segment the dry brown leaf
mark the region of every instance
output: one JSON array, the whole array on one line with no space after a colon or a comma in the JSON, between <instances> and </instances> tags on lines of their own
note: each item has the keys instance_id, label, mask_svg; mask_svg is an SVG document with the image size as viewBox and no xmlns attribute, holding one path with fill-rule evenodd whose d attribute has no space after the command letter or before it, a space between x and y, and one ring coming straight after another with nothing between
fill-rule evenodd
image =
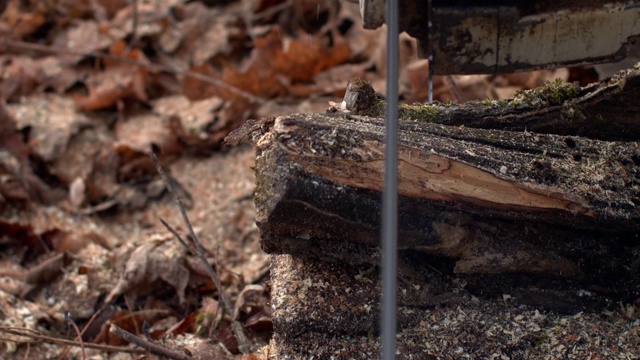
<instances>
[{"instance_id":1,"label":"dry brown leaf","mask_svg":"<svg viewBox=\"0 0 640 360\"><path fill-rule=\"evenodd\" d=\"M268 34L256 40L250 57L242 67L237 68L228 64L219 72L209 65L205 65L192 69L192 71L202 73L214 78L219 78L229 85L246 92L265 98L281 96L291 92L291 84L310 82L316 74L323 70L347 61L350 55L350 48L344 39L336 32L312 35L303 35L298 38L283 40L279 29L275 26ZM214 144L219 144L230 131L236 128L255 111L256 105L251 103L226 89L191 78L185 78L183 82L183 93L192 100L219 97L227 101L216 122L217 132L211 136ZM293 91L303 92L302 88L298 88ZM188 141L196 140L191 137ZM327 45L331 41L331 46Z\"/></svg>"},{"instance_id":2,"label":"dry brown leaf","mask_svg":"<svg viewBox=\"0 0 640 360\"><path fill-rule=\"evenodd\" d=\"M122 346L127 344L126 340L124 340L116 336L113 336L109 330L110 325L114 324L131 333L137 334L140 329L142 329L143 323L154 323L159 320L165 318L169 315L169 311L160 309L153 309L151 310L142 310L133 312L129 311L120 311L114 314L104 323L102 325L100 332L93 341L97 343L103 343L114 346Z\"/></svg>"},{"instance_id":3,"label":"dry brown leaf","mask_svg":"<svg viewBox=\"0 0 640 360\"><path fill-rule=\"evenodd\" d=\"M168 121L150 113L149 115L136 116L124 121L117 123L115 133L118 140L116 144L116 148L127 147L131 153L138 153L138 155L128 156L121 154L121 161L124 165L131 159L152 150L152 146L159 148L164 154L169 153L175 153L179 148L175 135L171 133Z\"/></svg>"},{"instance_id":4,"label":"dry brown leaf","mask_svg":"<svg viewBox=\"0 0 640 360\"><path fill-rule=\"evenodd\" d=\"M33 152L22 141L22 137L18 131L18 123L4 106L0 104L0 152L3 156L0 157L0 171L3 177L0 187L0 203L16 201L15 202L23 206L31 199L49 204L60 200L64 195L59 191L54 191L39 178L34 175L31 169L29 157Z\"/></svg>"},{"instance_id":5,"label":"dry brown leaf","mask_svg":"<svg viewBox=\"0 0 640 360\"><path fill-rule=\"evenodd\" d=\"M456 76L451 76L451 78L458 90L460 95L465 101L491 99L495 98L495 94L492 87L490 85L490 75L454 75Z\"/></svg>"},{"instance_id":6,"label":"dry brown leaf","mask_svg":"<svg viewBox=\"0 0 640 360\"><path fill-rule=\"evenodd\" d=\"M136 36L141 37L159 35L169 20L170 12L170 3L165 1L158 1L154 2L139 2L137 5L137 14L135 14L134 7L130 5L119 9L111 21L108 26L110 34L118 39L124 39L133 33L134 16L137 16L137 21Z\"/></svg>"},{"instance_id":7,"label":"dry brown leaf","mask_svg":"<svg viewBox=\"0 0 640 360\"><path fill-rule=\"evenodd\" d=\"M0 104L0 148L6 150L16 158L20 165L26 165L27 159L31 152L29 148L23 143L22 138L18 131L17 123L11 114L3 104Z\"/></svg>"},{"instance_id":8,"label":"dry brown leaf","mask_svg":"<svg viewBox=\"0 0 640 360\"><path fill-rule=\"evenodd\" d=\"M286 87L288 82L309 82L318 72L344 62L350 57L350 49L345 40L336 33L326 34L334 40L332 46L325 45L328 40L323 34L309 35L302 35L298 38L283 41L279 28L273 28L271 32L256 41L249 61L244 70L238 70L228 67L223 69L222 78L226 83L250 93L267 98L282 95L287 92ZM265 62L264 59L271 59Z\"/></svg>"},{"instance_id":9,"label":"dry brown leaf","mask_svg":"<svg viewBox=\"0 0 640 360\"><path fill-rule=\"evenodd\" d=\"M34 33L45 23L45 6L34 2L35 6L30 9L24 9L24 2L8 1L7 6L2 14L2 21L0 21L0 31L4 34L8 35L10 38L21 39Z\"/></svg>"},{"instance_id":10,"label":"dry brown leaf","mask_svg":"<svg viewBox=\"0 0 640 360\"><path fill-rule=\"evenodd\" d=\"M32 93L40 81L39 66L31 58L19 56L4 56L0 61L1 70L3 75L3 80L0 84L0 95L3 99L16 100Z\"/></svg>"},{"instance_id":11,"label":"dry brown leaf","mask_svg":"<svg viewBox=\"0 0 640 360\"><path fill-rule=\"evenodd\" d=\"M81 205L96 204L104 200L115 193L120 186L117 182L117 174L119 167L118 156L113 145L114 141L111 134L107 131L105 126L99 123L92 123L92 126L83 129L72 137L66 147L66 151L54 161L50 165L51 172L56 175L61 182L69 187L69 199ZM84 184L84 190L74 187L74 181L78 187ZM74 198L79 195L83 195L79 198Z\"/></svg>"},{"instance_id":12,"label":"dry brown leaf","mask_svg":"<svg viewBox=\"0 0 640 360\"><path fill-rule=\"evenodd\" d=\"M2 281L0 281L0 293L2 292L13 295L21 295L29 285L22 280L26 271L23 267L16 263L9 260L4 260L0 260L0 276L2 277Z\"/></svg>"},{"instance_id":13,"label":"dry brown leaf","mask_svg":"<svg viewBox=\"0 0 640 360\"><path fill-rule=\"evenodd\" d=\"M175 7L173 12L179 21L175 24L166 27L164 31L159 37L157 43L160 49L159 63L182 69L200 66L222 56L227 57L244 49L244 40L246 36L246 30L238 20L239 16L237 12L228 12L215 8L211 9L206 7L202 2L192 2L179 7ZM164 54L171 56L162 56Z\"/></svg>"},{"instance_id":14,"label":"dry brown leaf","mask_svg":"<svg viewBox=\"0 0 640 360\"><path fill-rule=\"evenodd\" d=\"M29 188L21 181L21 177L16 173L13 166L8 166L4 163L10 155L3 154L3 151L0 151L0 179L3 181L0 181L0 205L4 203L11 203L20 207L25 207L30 199Z\"/></svg>"},{"instance_id":15,"label":"dry brown leaf","mask_svg":"<svg viewBox=\"0 0 640 360\"><path fill-rule=\"evenodd\" d=\"M216 97L193 101L182 95L177 95L160 98L152 102L154 112L163 117L167 117L175 116L179 117L181 125L184 127L186 132L193 135L208 137L208 130L215 130L221 126L216 117L218 111L222 109L224 102L222 99Z\"/></svg>"},{"instance_id":16,"label":"dry brown leaf","mask_svg":"<svg viewBox=\"0 0 640 360\"><path fill-rule=\"evenodd\" d=\"M238 295L234 306L232 319L237 320L241 310L243 312L245 306L255 306L259 304L255 300L265 299L261 295L265 290L263 286L254 284L252 284L244 287L242 291Z\"/></svg>"},{"instance_id":17,"label":"dry brown leaf","mask_svg":"<svg viewBox=\"0 0 640 360\"><path fill-rule=\"evenodd\" d=\"M167 238L156 237L139 246L131 253L121 277L116 286L107 297L105 302L109 303L119 296L125 294L133 297L148 293L156 287L160 279L174 288L182 304L185 300L185 290L189 281L189 272L184 264L185 250L180 244L171 237Z\"/></svg>"},{"instance_id":18,"label":"dry brown leaf","mask_svg":"<svg viewBox=\"0 0 640 360\"><path fill-rule=\"evenodd\" d=\"M54 45L63 48L69 49L75 52L86 53L90 53L105 49L111 45L115 41L106 30L102 28L95 20L85 20L83 21L76 21L75 26L71 27L67 30L57 34L54 40ZM86 57L85 56L68 53L59 55L62 61L67 64L76 64Z\"/></svg>"},{"instance_id":19,"label":"dry brown leaf","mask_svg":"<svg viewBox=\"0 0 640 360\"><path fill-rule=\"evenodd\" d=\"M24 177L20 173L21 167L17 158L5 150L0 150L0 204L7 203L22 207L26 206L31 197L29 184L24 181Z\"/></svg>"},{"instance_id":20,"label":"dry brown leaf","mask_svg":"<svg viewBox=\"0 0 640 360\"><path fill-rule=\"evenodd\" d=\"M64 253L57 253L52 256L42 261L37 265L29 269L24 275L24 281L29 284L36 284L50 281L62 272L65 258Z\"/></svg>"},{"instance_id":21,"label":"dry brown leaf","mask_svg":"<svg viewBox=\"0 0 640 360\"><path fill-rule=\"evenodd\" d=\"M18 129L28 129L28 143L33 152L46 161L54 161L67 151L67 146L71 138L85 127L91 124L88 118L82 114L77 112L73 103L68 98L52 94L27 97L20 103L9 105L8 109L14 116Z\"/></svg>"},{"instance_id":22,"label":"dry brown leaf","mask_svg":"<svg viewBox=\"0 0 640 360\"><path fill-rule=\"evenodd\" d=\"M123 122L119 122L116 127L116 135L118 139L114 146L119 158L120 168L118 172L120 180L126 180L134 178L141 175L155 173L155 169L147 153L151 151L157 150L158 156L162 159L181 153L183 147L179 142L176 132L175 118L164 119L152 114L144 115L133 117Z\"/></svg>"},{"instance_id":23,"label":"dry brown leaf","mask_svg":"<svg viewBox=\"0 0 640 360\"><path fill-rule=\"evenodd\" d=\"M110 249L110 245L104 237L98 233L93 231L87 231L77 230L75 231L50 231L51 235L49 235L47 239L51 244L52 249L59 252L64 252L72 254L76 254L91 244L94 244L102 247L106 249Z\"/></svg>"},{"instance_id":24,"label":"dry brown leaf","mask_svg":"<svg viewBox=\"0 0 640 360\"><path fill-rule=\"evenodd\" d=\"M298 38L283 40L279 29L275 26L267 35L256 40L251 55L246 64L239 69L229 65L223 68L220 78L226 83L236 88L255 95L266 98L284 95L288 92L288 84L298 82L308 82L320 71L345 62L350 56L349 44L338 34L333 32L326 34L302 35ZM185 94L191 98L198 99L213 96L217 96L231 100L236 100L238 96L224 89L192 79L185 79ZM218 77L217 72L209 67L199 67L192 70L207 74L213 77ZM332 45L327 45L330 36Z\"/></svg>"},{"instance_id":25,"label":"dry brown leaf","mask_svg":"<svg viewBox=\"0 0 640 360\"><path fill-rule=\"evenodd\" d=\"M273 70L288 77L292 82L308 82L317 74L321 71L331 67L345 62L350 56L350 48L346 41L336 32L331 32L327 34L303 35L284 43L282 53L273 60ZM327 42L332 42L331 46L327 46Z\"/></svg>"},{"instance_id":26,"label":"dry brown leaf","mask_svg":"<svg viewBox=\"0 0 640 360\"><path fill-rule=\"evenodd\" d=\"M269 332L273 331L273 320L269 308L264 308L264 311L259 311L249 317L244 323L245 328L249 329L254 332L261 333Z\"/></svg>"},{"instance_id":27,"label":"dry brown leaf","mask_svg":"<svg viewBox=\"0 0 640 360\"><path fill-rule=\"evenodd\" d=\"M141 101L146 102L148 98L146 91L147 69L142 66L131 64L109 59L104 59L105 71L94 74L87 82L88 90L88 95L83 95L75 94L74 99L78 108L86 111L102 109L109 107L126 98L132 98ZM110 46L110 54L121 57L135 60L146 64L148 61L142 52L137 49L127 51L125 42L117 42Z\"/></svg>"},{"instance_id":28,"label":"dry brown leaf","mask_svg":"<svg viewBox=\"0 0 640 360\"><path fill-rule=\"evenodd\" d=\"M200 35L194 47L191 62L193 66L198 66L204 64L216 55L223 54L230 52L230 48L228 43L229 39L229 28L227 24L220 22L216 22L203 34Z\"/></svg>"},{"instance_id":29,"label":"dry brown leaf","mask_svg":"<svg viewBox=\"0 0 640 360\"><path fill-rule=\"evenodd\" d=\"M81 77L81 73L63 65L57 57L50 56L36 60L30 57L24 56L5 55L0 57L0 71L3 75L3 80L0 84L0 96L5 99L10 100L20 100L25 96L31 95L39 90L50 88L59 93L62 93Z\"/></svg>"},{"instance_id":30,"label":"dry brown leaf","mask_svg":"<svg viewBox=\"0 0 640 360\"><path fill-rule=\"evenodd\" d=\"M313 85L307 85L307 92L300 92L300 89L305 87L305 84L291 85L291 93L299 97L308 97L321 94L324 94L340 98L344 97L346 89L346 80L356 77L364 78L365 74L365 67L361 64L345 64L331 67L326 70L319 73L313 78Z\"/></svg>"}]
</instances>

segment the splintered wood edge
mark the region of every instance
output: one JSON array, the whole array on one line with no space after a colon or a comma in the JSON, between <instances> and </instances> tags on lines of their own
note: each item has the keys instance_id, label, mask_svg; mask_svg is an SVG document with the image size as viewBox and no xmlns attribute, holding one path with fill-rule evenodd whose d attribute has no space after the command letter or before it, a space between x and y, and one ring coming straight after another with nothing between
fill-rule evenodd
<instances>
[{"instance_id":1,"label":"splintered wood edge","mask_svg":"<svg viewBox=\"0 0 640 360\"><path fill-rule=\"evenodd\" d=\"M488 171L480 169L462 162L435 154L429 154L420 149L399 145L398 195L450 202L464 202L497 209L518 208L525 210L559 210L593 217L594 213L585 200L556 189L504 179ZM375 140L365 140L361 149L354 150L363 155L363 161L324 157L308 154L299 154L279 144L288 155L289 161L297 163L306 171L338 184L379 191L383 191L384 156L380 151L385 145ZM288 133L295 131L299 126L284 124L285 117L279 117L275 122L274 131L286 137Z\"/></svg>"}]
</instances>

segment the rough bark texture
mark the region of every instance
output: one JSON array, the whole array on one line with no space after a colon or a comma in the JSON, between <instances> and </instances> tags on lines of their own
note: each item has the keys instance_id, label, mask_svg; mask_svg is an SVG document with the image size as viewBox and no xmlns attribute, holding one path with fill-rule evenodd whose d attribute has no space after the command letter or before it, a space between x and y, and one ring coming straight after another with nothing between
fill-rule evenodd
<instances>
[{"instance_id":1,"label":"rough bark texture","mask_svg":"<svg viewBox=\"0 0 640 360\"><path fill-rule=\"evenodd\" d=\"M399 270L401 314L415 313L426 318L434 307L465 304L477 297L492 302L506 294L517 304L562 314L601 310L618 302L633 302L639 297L640 241L640 148L638 141L638 104L634 99L640 87L637 71L631 71L608 84L587 88L563 87L562 96L552 98L542 92L521 94L510 102L440 107L403 107L399 138ZM240 133L250 134L258 150L255 198L263 248L269 253L293 255L274 257L274 318L277 346L282 355L302 354L301 338L324 338L327 351L351 345L366 352L376 348L378 278L384 128L383 119L353 114L378 112L382 103L362 83L351 82L345 101L352 114L296 114L249 124ZM313 285L320 280L324 292L308 305L298 294L305 275ZM403 333L414 331L412 321L400 321ZM373 343L355 345L363 335L372 338ZM345 335L344 341L330 340L332 335ZM336 274L325 269L337 266ZM412 337L400 346L409 347ZM578 123L571 117L580 114ZM594 135L598 140L579 135ZM488 355L477 351L472 356Z\"/></svg>"},{"instance_id":2,"label":"rough bark texture","mask_svg":"<svg viewBox=\"0 0 640 360\"><path fill-rule=\"evenodd\" d=\"M459 259L454 270L461 273L488 273L523 272L568 277L582 277L586 272L578 264L589 257L603 262L602 254L590 252L594 245L608 247L624 243L632 244L640 228L640 215L635 204L640 196L638 162L640 151L636 142L607 142L574 137L453 127L418 122L406 121L401 124L399 154L399 248ZM295 115L276 119L273 129L259 141L256 203L264 250L276 253L305 253L310 251L309 244L321 239L339 244L349 242L375 247L379 240L380 192L382 188L383 154L383 125L380 120L355 116L316 115ZM328 256L339 256L339 249L330 249ZM590 271L602 272L590 265Z\"/></svg>"}]
</instances>

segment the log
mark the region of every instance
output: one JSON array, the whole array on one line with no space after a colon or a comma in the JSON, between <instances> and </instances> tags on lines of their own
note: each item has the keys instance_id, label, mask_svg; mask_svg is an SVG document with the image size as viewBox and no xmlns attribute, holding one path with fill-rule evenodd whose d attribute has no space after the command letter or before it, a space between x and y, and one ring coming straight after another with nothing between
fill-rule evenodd
<instances>
[{"instance_id":1,"label":"log","mask_svg":"<svg viewBox=\"0 0 640 360\"><path fill-rule=\"evenodd\" d=\"M548 125L550 119L557 118L562 133L567 104L585 104L588 98L594 107L621 101L637 91L637 70L619 78L626 92L610 91L611 83L570 91L573 95L552 106L533 109L532 105L515 109L507 103L486 107L484 116L477 106L434 106L436 116L429 121L412 117L417 113L405 105L399 133L399 250L455 259L454 272L467 275L521 273L568 279L581 279L605 284L612 278L629 275L629 269L637 269L639 260L630 254L637 250L640 225L640 148L637 142L602 140L573 135L543 134L527 130L513 131L481 128L488 124L498 124L494 115L509 112L511 117L521 116L520 121L511 119L509 128L525 123L537 130L535 118ZM382 119L354 114L375 111L380 105L372 90L360 84L365 96L353 91L352 80L345 101L353 113L297 114L247 124L239 133L252 135L257 150L255 202L264 251L271 253L299 254L332 260L377 264L379 256L376 252L379 241L384 152L384 124ZM469 126L452 126L461 122L465 113L469 113ZM580 126L595 131L586 120Z\"/></svg>"},{"instance_id":2,"label":"log","mask_svg":"<svg viewBox=\"0 0 640 360\"><path fill-rule=\"evenodd\" d=\"M622 87L610 88L615 81L583 89L564 86L565 96L539 106L534 93L520 95L532 99L525 107L511 103L417 106L402 105L399 130L398 209L399 258L398 271L398 357L407 359L415 353L440 354L487 343L474 354L480 359L496 353L512 354L514 348L508 339L487 338L487 332L494 327L506 328L515 321L499 324L505 313L524 314L532 323L541 319L537 309L545 310L543 329L528 325L513 357L548 357L549 350L529 340L557 329L557 324L569 324L570 332L588 332L601 317L596 313L603 308L635 302L640 292L640 152L638 124L639 104L632 100L638 91L637 71L625 73ZM332 108L325 114L296 114L248 122L228 139L233 143L247 136L257 149L255 201L262 248L272 256L274 340L279 357L321 357L352 358L354 353L372 357L379 352L379 240L384 158L384 120L379 118L384 104L366 83L351 81L345 100L346 109ZM424 331L424 326L438 327L440 319L460 319L460 314L467 318L450 332ZM625 349L635 346L632 339L619 340L620 334L604 334ZM569 109L579 109L579 121L567 116ZM576 321L578 312L586 312L589 321Z\"/></svg>"},{"instance_id":3,"label":"log","mask_svg":"<svg viewBox=\"0 0 640 360\"><path fill-rule=\"evenodd\" d=\"M401 118L425 121L447 125L480 128L582 136L596 139L607 140L637 141L640 137L640 104L637 100L640 96L640 62L636 68L621 72L608 81L581 88L575 84L564 83L558 79L544 84L536 89L518 92L513 99L499 100L471 101L461 105L453 104L423 105L425 104L401 105L399 111ZM345 107L354 114L376 117L384 117L385 102L376 94L369 83L355 78L348 83L345 98Z\"/></svg>"}]
</instances>

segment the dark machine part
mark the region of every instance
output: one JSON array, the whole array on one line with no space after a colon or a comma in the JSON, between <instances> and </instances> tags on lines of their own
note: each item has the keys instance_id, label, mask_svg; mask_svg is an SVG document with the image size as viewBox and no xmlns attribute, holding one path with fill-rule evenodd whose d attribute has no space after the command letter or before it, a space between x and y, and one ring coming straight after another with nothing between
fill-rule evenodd
<instances>
[{"instance_id":1,"label":"dark machine part","mask_svg":"<svg viewBox=\"0 0 640 360\"><path fill-rule=\"evenodd\" d=\"M549 0L535 1L513 0L489 0L485 1L463 0L452 1L438 0L399 0L399 28L418 40L420 57L427 58L431 49L433 58L430 72L437 75L452 74L475 74L504 73L590 64L617 62L626 58L630 46L640 39L640 1L568 0ZM385 21L385 0L360 0L360 9L364 27L371 29L380 27ZM429 13L432 21L431 31L428 30ZM432 39L431 48L428 39Z\"/></svg>"}]
</instances>

